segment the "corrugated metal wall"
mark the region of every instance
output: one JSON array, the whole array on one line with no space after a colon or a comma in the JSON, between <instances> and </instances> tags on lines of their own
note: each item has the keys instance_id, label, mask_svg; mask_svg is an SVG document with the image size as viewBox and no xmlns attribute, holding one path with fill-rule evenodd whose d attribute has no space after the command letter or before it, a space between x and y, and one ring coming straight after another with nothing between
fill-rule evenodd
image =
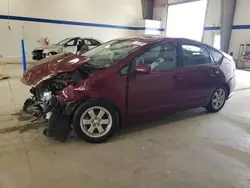
<instances>
[{"instance_id":1,"label":"corrugated metal wall","mask_svg":"<svg viewBox=\"0 0 250 188\"><path fill-rule=\"evenodd\" d=\"M142 2L143 18L144 19L153 19L153 16L154 8L159 7L163 5L167 5L168 4L168 0L141 0Z\"/></svg>"},{"instance_id":2,"label":"corrugated metal wall","mask_svg":"<svg viewBox=\"0 0 250 188\"><path fill-rule=\"evenodd\" d=\"M143 19L153 19L153 14L154 4L154 0L142 0L142 7L143 15Z\"/></svg>"}]
</instances>

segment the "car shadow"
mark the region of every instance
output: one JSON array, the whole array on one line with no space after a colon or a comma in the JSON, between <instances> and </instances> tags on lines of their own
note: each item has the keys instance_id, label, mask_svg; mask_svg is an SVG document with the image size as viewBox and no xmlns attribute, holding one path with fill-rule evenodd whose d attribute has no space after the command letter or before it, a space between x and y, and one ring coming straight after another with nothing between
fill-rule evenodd
<instances>
[{"instance_id":1,"label":"car shadow","mask_svg":"<svg viewBox=\"0 0 250 188\"><path fill-rule=\"evenodd\" d=\"M109 143L114 142L117 140L121 140L125 138L131 134L142 131L147 129L151 129L162 126L169 126L171 123L192 118L194 118L200 116L205 116L210 114L203 108L196 108L198 109L193 109L175 113L173 114L168 114L160 115L156 117L148 118L144 121L140 120L135 120L135 121L123 124L122 126L117 133L112 136L106 143ZM82 142L82 140L78 138L74 130L72 130L66 142L69 144L73 142ZM84 143L87 144L89 143Z\"/></svg>"},{"instance_id":2,"label":"car shadow","mask_svg":"<svg viewBox=\"0 0 250 188\"><path fill-rule=\"evenodd\" d=\"M113 136L110 140L111 142L117 140L122 139L121 137L131 134L142 131L147 129L151 129L162 126L168 126L172 123L187 119L194 118L200 116L205 116L210 114L203 108L196 108L198 109L193 109L175 113L173 114L161 115L157 117L152 118L148 118L148 119L143 121L141 120L135 121L131 123L127 123L123 125L119 132Z\"/></svg>"}]
</instances>

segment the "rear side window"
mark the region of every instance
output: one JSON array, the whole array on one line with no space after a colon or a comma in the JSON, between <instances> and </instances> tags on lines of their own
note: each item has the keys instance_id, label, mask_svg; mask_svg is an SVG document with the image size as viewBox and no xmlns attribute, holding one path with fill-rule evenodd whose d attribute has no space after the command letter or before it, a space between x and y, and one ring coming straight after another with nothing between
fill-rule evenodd
<instances>
[{"instance_id":1,"label":"rear side window","mask_svg":"<svg viewBox=\"0 0 250 188\"><path fill-rule=\"evenodd\" d=\"M97 40L89 39L85 39L86 42L87 40L87 44L92 46L96 46L100 45L99 42L95 41Z\"/></svg>"},{"instance_id":2,"label":"rear side window","mask_svg":"<svg viewBox=\"0 0 250 188\"><path fill-rule=\"evenodd\" d=\"M214 61L214 63L220 63L222 61L223 57L222 53L221 53L218 51L210 48L210 50L209 48L212 57Z\"/></svg>"},{"instance_id":3,"label":"rear side window","mask_svg":"<svg viewBox=\"0 0 250 188\"><path fill-rule=\"evenodd\" d=\"M91 45L91 42L89 40L85 39L84 41L85 45Z\"/></svg>"},{"instance_id":4,"label":"rear side window","mask_svg":"<svg viewBox=\"0 0 250 188\"><path fill-rule=\"evenodd\" d=\"M211 63L210 58L209 52L208 51L206 47L197 45L195 44L184 44L182 45L183 59L183 66L195 66L199 65L210 64Z\"/></svg>"}]
</instances>

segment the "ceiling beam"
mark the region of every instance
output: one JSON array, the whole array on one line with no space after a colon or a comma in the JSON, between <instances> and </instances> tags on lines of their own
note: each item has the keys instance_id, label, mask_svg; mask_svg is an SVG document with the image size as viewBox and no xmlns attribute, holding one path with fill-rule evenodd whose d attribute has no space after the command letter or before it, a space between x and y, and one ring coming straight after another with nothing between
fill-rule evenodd
<instances>
[{"instance_id":1,"label":"ceiling beam","mask_svg":"<svg viewBox=\"0 0 250 188\"><path fill-rule=\"evenodd\" d=\"M230 42L232 29L234 17L235 13L236 5L237 0L222 0L221 3L221 16L220 21L221 19L221 25L220 29L221 33L221 50L227 53L228 53L229 46Z\"/></svg>"},{"instance_id":2,"label":"ceiling beam","mask_svg":"<svg viewBox=\"0 0 250 188\"><path fill-rule=\"evenodd\" d=\"M199 0L168 0L168 5L174 5L186 3L197 1L201 1Z\"/></svg>"}]
</instances>

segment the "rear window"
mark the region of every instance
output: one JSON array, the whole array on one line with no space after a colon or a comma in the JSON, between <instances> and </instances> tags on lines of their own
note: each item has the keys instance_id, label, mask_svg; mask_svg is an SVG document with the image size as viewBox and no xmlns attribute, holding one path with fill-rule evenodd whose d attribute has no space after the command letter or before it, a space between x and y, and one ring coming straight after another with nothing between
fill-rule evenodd
<instances>
[{"instance_id":1,"label":"rear window","mask_svg":"<svg viewBox=\"0 0 250 188\"><path fill-rule=\"evenodd\" d=\"M211 55L215 63L221 63L222 59L223 59L223 57L222 53L221 53L218 51L211 48L209 48L210 52Z\"/></svg>"}]
</instances>

